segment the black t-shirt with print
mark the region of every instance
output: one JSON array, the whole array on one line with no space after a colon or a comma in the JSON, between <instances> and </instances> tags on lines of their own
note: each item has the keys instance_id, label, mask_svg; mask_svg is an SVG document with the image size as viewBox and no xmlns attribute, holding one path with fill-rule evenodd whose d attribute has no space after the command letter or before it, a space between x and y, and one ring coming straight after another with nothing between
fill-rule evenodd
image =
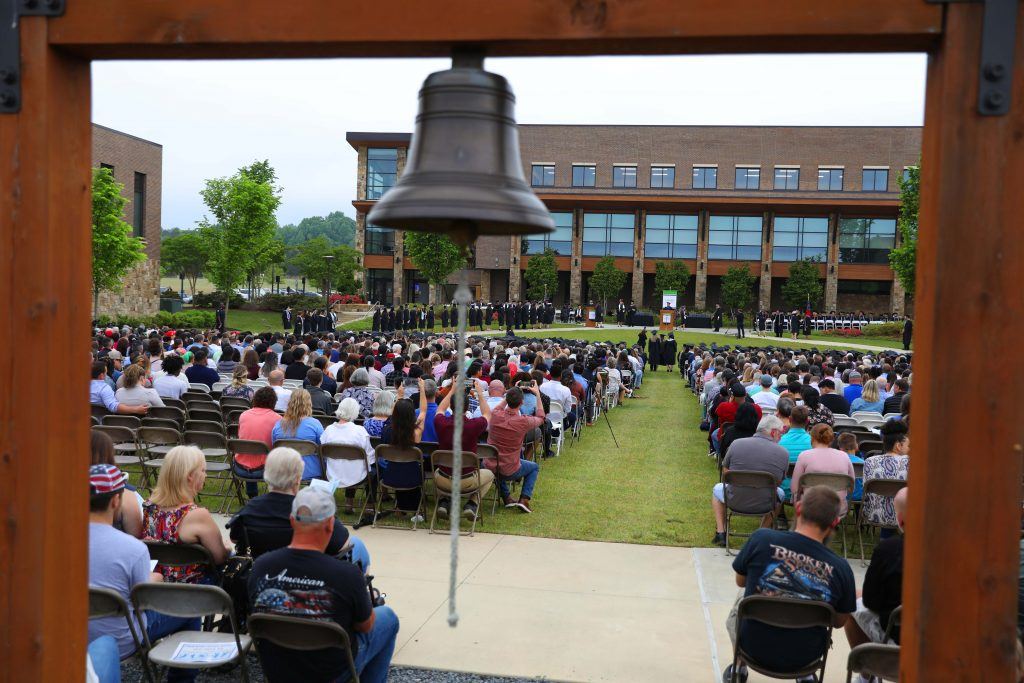
<instances>
[{"instance_id":1,"label":"black t-shirt with print","mask_svg":"<svg viewBox=\"0 0 1024 683\"><path fill-rule=\"evenodd\" d=\"M746 577L745 596L761 595L822 601L831 604L838 614L850 614L856 610L856 587L853 573L848 563L819 542L796 532L758 529L750 538L732 563L735 572ZM742 648L758 662L780 672L795 671L819 657L825 649L828 635L824 628L785 629L746 619L738 634Z\"/></svg>"},{"instance_id":2,"label":"black t-shirt with print","mask_svg":"<svg viewBox=\"0 0 1024 683\"><path fill-rule=\"evenodd\" d=\"M878 614L881 626L887 629L892 612L902 604L903 542L904 538L902 534L897 535L883 540L876 545L864 580L862 594L864 606ZM898 628L893 639L899 643Z\"/></svg>"},{"instance_id":3,"label":"black t-shirt with print","mask_svg":"<svg viewBox=\"0 0 1024 683\"><path fill-rule=\"evenodd\" d=\"M249 581L250 606L253 612L333 621L343 627L349 635L354 657L358 646L353 629L354 624L367 621L373 612L364 576L356 566L317 551L283 548L260 556L254 564ZM267 642L257 643L267 680L290 680L314 682L334 680L348 670L344 654L337 648L302 652L286 650Z\"/></svg>"}]
</instances>

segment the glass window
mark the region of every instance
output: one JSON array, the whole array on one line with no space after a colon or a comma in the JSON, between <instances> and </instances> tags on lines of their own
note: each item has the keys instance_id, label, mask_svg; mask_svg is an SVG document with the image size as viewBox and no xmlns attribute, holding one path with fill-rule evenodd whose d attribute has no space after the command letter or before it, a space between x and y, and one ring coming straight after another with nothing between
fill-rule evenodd
<instances>
[{"instance_id":1,"label":"glass window","mask_svg":"<svg viewBox=\"0 0 1024 683\"><path fill-rule=\"evenodd\" d=\"M394 230L377 226L367 225L365 231L365 253L369 255L390 255L394 253Z\"/></svg>"},{"instance_id":2,"label":"glass window","mask_svg":"<svg viewBox=\"0 0 1024 683\"><path fill-rule=\"evenodd\" d=\"M634 213L584 213L584 224L582 252L583 256L632 256L634 249Z\"/></svg>"},{"instance_id":3,"label":"glass window","mask_svg":"<svg viewBox=\"0 0 1024 683\"><path fill-rule=\"evenodd\" d=\"M799 178L800 172L799 168L780 168L776 167L774 173L774 190L799 190Z\"/></svg>"},{"instance_id":4,"label":"glass window","mask_svg":"<svg viewBox=\"0 0 1024 683\"><path fill-rule=\"evenodd\" d=\"M691 259L696 258L698 217L694 214L677 215L673 214L648 214L646 223L645 244L644 251L645 257L660 258L682 258Z\"/></svg>"},{"instance_id":5,"label":"glass window","mask_svg":"<svg viewBox=\"0 0 1024 683\"><path fill-rule=\"evenodd\" d=\"M693 166L693 176L692 189L717 189L717 168L711 167Z\"/></svg>"},{"instance_id":6,"label":"glass window","mask_svg":"<svg viewBox=\"0 0 1024 683\"><path fill-rule=\"evenodd\" d=\"M735 189L739 189L758 190L760 181L760 168L741 168L736 168L735 175Z\"/></svg>"},{"instance_id":7,"label":"glass window","mask_svg":"<svg viewBox=\"0 0 1024 683\"><path fill-rule=\"evenodd\" d=\"M134 177L133 210L133 234L137 237L143 237L145 230L146 179L146 174L135 172Z\"/></svg>"},{"instance_id":8,"label":"glass window","mask_svg":"<svg viewBox=\"0 0 1024 683\"><path fill-rule=\"evenodd\" d=\"M743 216L711 215L709 222L709 260L761 260L762 218L758 216Z\"/></svg>"},{"instance_id":9,"label":"glass window","mask_svg":"<svg viewBox=\"0 0 1024 683\"><path fill-rule=\"evenodd\" d=\"M613 166L613 187L628 187L635 188L637 185L637 168L634 166Z\"/></svg>"},{"instance_id":10,"label":"glass window","mask_svg":"<svg viewBox=\"0 0 1024 683\"><path fill-rule=\"evenodd\" d=\"M596 179L596 167L592 165L574 165L572 168L572 185L575 187L594 187Z\"/></svg>"},{"instance_id":11,"label":"glass window","mask_svg":"<svg viewBox=\"0 0 1024 683\"><path fill-rule=\"evenodd\" d=\"M651 166L651 173L650 188L674 188L675 168L666 166Z\"/></svg>"},{"instance_id":12,"label":"glass window","mask_svg":"<svg viewBox=\"0 0 1024 683\"><path fill-rule=\"evenodd\" d=\"M555 231L551 233L524 236L521 241L521 254L540 254L550 247L558 255L571 257L572 249L573 212L567 212L550 212L555 224Z\"/></svg>"},{"instance_id":13,"label":"glass window","mask_svg":"<svg viewBox=\"0 0 1024 683\"><path fill-rule=\"evenodd\" d=\"M913 167L907 167L903 169L902 174L902 178L904 182L908 182L910 179L910 169Z\"/></svg>"},{"instance_id":14,"label":"glass window","mask_svg":"<svg viewBox=\"0 0 1024 683\"><path fill-rule=\"evenodd\" d=\"M818 190L823 191L841 191L843 188L843 181L844 169L819 168L818 173Z\"/></svg>"},{"instance_id":15,"label":"glass window","mask_svg":"<svg viewBox=\"0 0 1024 683\"><path fill-rule=\"evenodd\" d=\"M864 263L887 264L889 251L895 247L896 227L896 220L889 218L841 218L839 222L839 263Z\"/></svg>"},{"instance_id":16,"label":"glass window","mask_svg":"<svg viewBox=\"0 0 1024 683\"><path fill-rule=\"evenodd\" d=\"M867 191L886 192L888 183L888 169L863 169L862 186L862 191Z\"/></svg>"},{"instance_id":17,"label":"glass window","mask_svg":"<svg viewBox=\"0 0 1024 683\"><path fill-rule=\"evenodd\" d=\"M824 217L788 217L776 216L774 223L773 259L777 261L793 261L812 257L824 262L827 258L828 232L828 219Z\"/></svg>"},{"instance_id":18,"label":"glass window","mask_svg":"<svg viewBox=\"0 0 1024 683\"><path fill-rule=\"evenodd\" d=\"M532 164L531 183L533 187L547 187L554 186L555 182L555 165L544 165Z\"/></svg>"},{"instance_id":19,"label":"glass window","mask_svg":"<svg viewBox=\"0 0 1024 683\"><path fill-rule=\"evenodd\" d=\"M367 296L367 300L371 302L382 303L386 305L391 305L393 298L393 270L389 269L367 269L366 274L365 283Z\"/></svg>"},{"instance_id":20,"label":"glass window","mask_svg":"<svg viewBox=\"0 0 1024 683\"><path fill-rule=\"evenodd\" d=\"M367 152L366 187L366 199L371 200L380 199L387 190L394 186L397 176L397 148L369 148Z\"/></svg>"}]
</instances>

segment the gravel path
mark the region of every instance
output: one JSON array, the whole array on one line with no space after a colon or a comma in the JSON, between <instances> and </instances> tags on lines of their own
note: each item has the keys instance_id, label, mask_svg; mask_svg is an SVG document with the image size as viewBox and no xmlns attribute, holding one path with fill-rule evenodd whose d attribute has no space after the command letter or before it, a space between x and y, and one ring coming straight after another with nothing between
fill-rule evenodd
<instances>
[{"instance_id":1,"label":"gravel path","mask_svg":"<svg viewBox=\"0 0 1024 683\"><path fill-rule=\"evenodd\" d=\"M466 673L399 667L393 667L389 674L388 683L529 683L540 680L551 680L549 679L536 679L497 677ZM122 664L122 680L126 683L145 683L141 667L136 658ZM201 673L197 679L199 683L209 682L224 683L237 681L241 679L238 668L226 672ZM250 655L249 662L250 680L254 683L261 683L265 681L257 659Z\"/></svg>"}]
</instances>

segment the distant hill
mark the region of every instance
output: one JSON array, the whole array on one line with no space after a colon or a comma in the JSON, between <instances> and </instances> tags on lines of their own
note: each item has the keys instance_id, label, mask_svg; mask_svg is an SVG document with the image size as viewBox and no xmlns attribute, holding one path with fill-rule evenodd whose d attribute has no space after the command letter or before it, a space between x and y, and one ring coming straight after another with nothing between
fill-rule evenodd
<instances>
[{"instance_id":1,"label":"distant hill","mask_svg":"<svg viewBox=\"0 0 1024 683\"><path fill-rule=\"evenodd\" d=\"M322 236L326 238L334 245L341 245L354 246L356 226L355 221L340 211L336 211L325 216L315 216L304 218L297 224L287 224L278 228L277 236L287 246L296 246L316 237ZM166 239L177 235L184 231L180 228L164 228L161 232L161 240Z\"/></svg>"}]
</instances>

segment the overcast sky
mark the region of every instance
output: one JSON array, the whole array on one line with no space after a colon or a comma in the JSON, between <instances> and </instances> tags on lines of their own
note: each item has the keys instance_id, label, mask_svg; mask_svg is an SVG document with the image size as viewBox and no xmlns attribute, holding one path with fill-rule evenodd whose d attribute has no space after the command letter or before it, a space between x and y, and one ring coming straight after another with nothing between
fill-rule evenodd
<instances>
[{"instance_id":1,"label":"overcast sky","mask_svg":"<svg viewBox=\"0 0 1024 683\"><path fill-rule=\"evenodd\" d=\"M346 131L412 132L418 88L429 73L449 67L447 59L391 60L93 62L93 121L163 144L163 227L192 228L205 212L199 194L205 179L227 175L255 159L270 159L285 191L278 216L281 225L339 209L354 217L356 154L345 142ZM517 119L520 123L795 125L922 125L926 57L922 55L755 55L745 56L491 59L485 67L509 78L517 98Z\"/></svg>"}]
</instances>

